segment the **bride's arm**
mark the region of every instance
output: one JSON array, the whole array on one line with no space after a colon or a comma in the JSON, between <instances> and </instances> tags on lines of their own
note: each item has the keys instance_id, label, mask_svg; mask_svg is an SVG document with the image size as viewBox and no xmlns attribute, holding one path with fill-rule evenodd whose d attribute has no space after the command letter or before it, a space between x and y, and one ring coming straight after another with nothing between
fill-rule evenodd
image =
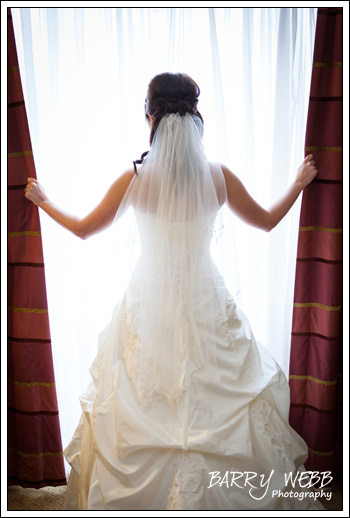
<instances>
[{"instance_id":1,"label":"bride's arm","mask_svg":"<svg viewBox=\"0 0 350 518\"><path fill-rule=\"evenodd\" d=\"M118 178L111 186L102 200L96 208L85 217L80 218L63 210L53 203L47 196L42 186L36 179L28 178L28 183L25 192L26 198L31 201L47 213L53 219L62 226L82 239L86 239L92 235L97 233L108 227L112 222L119 207L125 193L134 175L134 170L130 169Z\"/></svg>"},{"instance_id":2,"label":"bride's arm","mask_svg":"<svg viewBox=\"0 0 350 518\"><path fill-rule=\"evenodd\" d=\"M228 204L231 210L239 217L248 224L268 232L274 228L283 218L294 204L302 190L312 181L317 174L317 170L312 155L308 155L304 160L298 169L296 177L294 181L283 196L267 210L260 206L249 194L240 180L225 166L221 165L226 183Z\"/></svg>"}]
</instances>

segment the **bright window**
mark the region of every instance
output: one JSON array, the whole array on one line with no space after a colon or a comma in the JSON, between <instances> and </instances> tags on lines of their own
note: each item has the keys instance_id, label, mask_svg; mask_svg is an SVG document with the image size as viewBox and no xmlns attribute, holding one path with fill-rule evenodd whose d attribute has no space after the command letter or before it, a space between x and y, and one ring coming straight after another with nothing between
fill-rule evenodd
<instances>
[{"instance_id":1,"label":"bright window","mask_svg":"<svg viewBox=\"0 0 350 518\"><path fill-rule=\"evenodd\" d=\"M225 164L237 174L257 201L266 207L282 194L294 177L297 167L302 160L313 52L316 9L302 8L155 8L12 8L14 26L38 179L56 203L78 215L84 215L98 203L113 180L148 148L148 128L145 122L143 109L147 86L152 76L164 71L187 72L201 87L199 107L205 122L204 142L208 158ZM127 230L115 226L99 236L81 242L41 214L50 320L63 443L66 447L80 416L79 396L90 380L88 369L96 353L98 334L108 322L124 287L120 267L123 252L119 244ZM288 373L296 252L300 201L272 233L266 235L239 222L235 224L235 242L242 296L242 307L250 321L256 338L269 348L283 368Z\"/></svg>"}]
</instances>

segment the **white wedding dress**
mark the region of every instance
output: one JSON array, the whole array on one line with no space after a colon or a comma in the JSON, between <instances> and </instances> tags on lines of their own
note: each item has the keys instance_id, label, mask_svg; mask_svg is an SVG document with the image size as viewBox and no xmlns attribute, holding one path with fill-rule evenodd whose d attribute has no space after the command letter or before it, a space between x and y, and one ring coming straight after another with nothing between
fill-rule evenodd
<instances>
[{"instance_id":1,"label":"white wedding dress","mask_svg":"<svg viewBox=\"0 0 350 518\"><path fill-rule=\"evenodd\" d=\"M301 470L308 455L305 441L288 425L289 403L289 387L285 376L266 348L256 343L247 320L226 288L223 277L210 256L210 243L223 200L224 185L219 168L204 162L190 181L187 174L186 185L173 184L176 174L183 174L183 161L178 172L173 169L171 185L164 186L164 171L159 169L170 162L168 153L162 164L161 151L174 138L174 128L183 123L182 132L195 138L193 145L199 146L200 138L192 117L168 116L145 164L141 168L129 193L129 204L133 206L140 233L142 252L124 297L116 307L110 324L101 335L97 355L91 369L92 383L81 397L82 415L77 429L64 454L72 467L64 509L113 510L226 510L323 509L315 498L286 496L293 488L284 478ZM187 205L169 209L169 198L162 208L161 202L167 194ZM190 203L182 201L182 193L191 199Z\"/></svg>"}]
</instances>

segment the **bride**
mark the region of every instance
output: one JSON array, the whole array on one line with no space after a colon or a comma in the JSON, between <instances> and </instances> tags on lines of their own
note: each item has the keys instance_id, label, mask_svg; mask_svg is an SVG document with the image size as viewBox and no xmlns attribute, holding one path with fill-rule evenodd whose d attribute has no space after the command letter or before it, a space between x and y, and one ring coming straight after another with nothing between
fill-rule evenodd
<instances>
[{"instance_id":1,"label":"bride","mask_svg":"<svg viewBox=\"0 0 350 518\"><path fill-rule=\"evenodd\" d=\"M316 177L317 171L312 155L308 155L299 167L295 180L285 194L269 210L265 210L250 196L241 182L226 166L207 162L202 145L203 120L198 108L199 86L188 75L164 73L153 78L148 87L145 114L150 126L150 151L114 182L99 205L83 219L64 212L48 198L42 186L34 178L29 178L24 195L61 225L83 239L103 230L128 211L132 211L136 219L141 249L138 261L122 300L116 306L110 324L100 337L97 355L90 369L92 381L81 398L82 414L74 436L64 453L72 468L68 484L65 508L79 510L225 510L322 509L303 465L307 458L307 445L288 424L289 388L285 376L268 351L255 340L246 317L237 306L211 256L210 248L213 235L220 235L222 209L224 205L248 224L265 231L271 231L287 213L301 192Z\"/></svg>"}]
</instances>

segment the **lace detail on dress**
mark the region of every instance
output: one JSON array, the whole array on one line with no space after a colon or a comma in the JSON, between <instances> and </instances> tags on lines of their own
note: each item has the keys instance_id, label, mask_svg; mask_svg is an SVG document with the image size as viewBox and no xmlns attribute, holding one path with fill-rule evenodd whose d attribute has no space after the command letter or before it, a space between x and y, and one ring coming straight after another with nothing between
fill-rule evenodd
<instances>
[{"instance_id":1,"label":"lace detail on dress","mask_svg":"<svg viewBox=\"0 0 350 518\"><path fill-rule=\"evenodd\" d=\"M288 434L287 436L281 433L283 429L276 423L274 417L275 411L261 396L254 399L250 405L251 410L251 414L254 420L262 424L265 433L270 436L273 442L283 450L286 452L289 458L293 459L293 448L292 444L288 439Z\"/></svg>"},{"instance_id":2,"label":"lace detail on dress","mask_svg":"<svg viewBox=\"0 0 350 518\"><path fill-rule=\"evenodd\" d=\"M192 451L182 451L177 453L175 458L167 465L166 472L173 474L169 479L171 485L170 490L170 496L168 502L168 509L173 510L196 510L200 509L200 498L207 485L208 467L207 463L201 453Z\"/></svg>"},{"instance_id":3,"label":"lace detail on dress","mask_svg":"<svg viewBox=\"0 0 350 518\"><path fill-rule=\"evenodd\" d=\"M145 373L145 369L140 369L140 348L138 342L138 338L135 325L130 311L124 309L123 318L124 353L124 358L128 374L134 385L140 397L147 400L152 400L152 408L157 408L161 400L165 400L161 394L161 390L157 383L145 374L141 377L141 372Z\"/></svg>"},{"instance_id":4,"label":"lace detail on dress","mask_svg":"<svg viewBox=\"0 0 350 518\"><path fill-rule=\"evenodd\" d=\"M181 491L185 493L191 493L203 485L204 483L202 476L203 473L207 473L207 465L204 458L200 453L188 451L182 452L182 460L178 476L179 483Z\"/></svg>"}]
</instances>

